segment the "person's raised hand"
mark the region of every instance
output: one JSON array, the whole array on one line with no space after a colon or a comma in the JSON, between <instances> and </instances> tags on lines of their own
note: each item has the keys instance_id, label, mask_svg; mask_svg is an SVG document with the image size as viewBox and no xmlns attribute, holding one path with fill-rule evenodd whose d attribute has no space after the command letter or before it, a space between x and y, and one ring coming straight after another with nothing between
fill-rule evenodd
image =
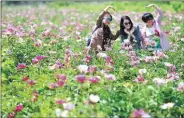
<instances>
[{"instance_id":1,"label":"person's raised hand","mask_svg":"<svg viewBox=\"0 0 184 118\"><path fill-rule=\"evenodd\" d=\"M155 7L157 5L153 4L148 4L150 5L145 6L146 8L151 7Z\"/></svg>"},{"instance_id":2,"label":"person's raised hand","mask_svg":"<svg viewBox=\"0 0 184 118\"><path fill-rule=\"evenodd\" d=\"M114 10L115 11L114 7L112 6L107 6L104 10L104 11L108 11L109 8L110 10L110 8Z\"/></svg>"}]
</instances>

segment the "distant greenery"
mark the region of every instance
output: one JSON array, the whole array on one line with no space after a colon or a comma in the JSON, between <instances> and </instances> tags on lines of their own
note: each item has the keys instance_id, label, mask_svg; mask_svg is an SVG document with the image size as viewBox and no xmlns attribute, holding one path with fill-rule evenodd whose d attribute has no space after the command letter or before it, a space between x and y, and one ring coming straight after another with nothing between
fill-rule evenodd
<instances>
[{"instance_id":1,"label":"distant greenery","mask_svg":"<svg viewBox=\"0 0 184 118\"><path fill-rule=\"evenodd\" d=\"M180 12L184 11L184 2L174 1L156 1L152 2L148 1L125 1L121 2L117 1L103 2L96 2L98 1L92 2L75 2L61 1L58 1L54 2L48 3L50 7L57 8L66 8L64 7L71 8L75 8L81 10L89 10L98 11L104 9L107 5L111 5L118 11L124 11L122 10L129 11L134 11L138 12L139 11L143 11L148 10L143 6L149 5L147 4L153 3L158 5L162 8L166 10L168 10L172 12Z\"/></svg>"}]
</instances>

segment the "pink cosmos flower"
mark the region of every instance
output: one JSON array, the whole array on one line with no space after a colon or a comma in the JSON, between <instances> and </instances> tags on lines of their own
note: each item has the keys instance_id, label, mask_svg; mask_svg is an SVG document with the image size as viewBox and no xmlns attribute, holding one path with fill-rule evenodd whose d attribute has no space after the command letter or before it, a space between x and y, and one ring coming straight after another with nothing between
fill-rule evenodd
<instances>
[{"instance_id":1,"label":"pink cosmos flower","mask_svg":"<svg viewBox=\"0 0 184 118\"><path fill-rule=\"evenodd\" d=\"M168 73L167 75L167 79L171 81L174 80L178 80L179 78L179 74L175 72L171 72L173 73Z\"/></svg>"},{"instance_id":2,"label":"pink cosmos flower","mask_svg":"<svg viewBox=\"0 0 184 118\"><path fill-rule=\"evenodd\" d=\"M39 93L35 91L34 93L33 91L33 95L31 101L33 102L37 101Z\"/></svg>"},{"instance_id":3,"label":"pink cosmos flower","mask_svg":"<svg viewBox=\"0 0 184 118\"><path fill-rule=\"evenodd\" d=\"M24 63L20 63L17 65L17 69L23 69L27 67L28 66Z\"/></svg>"},{"instance_id":4,"label":"pink cosmos flower","mask_svg":"<svg viewBox=\"0 0 184 118\"><path fill-rule=\"evenodd\" d=\"M57 84L60 88L61 87L63 86L65 82L60 80L57 82Z\"/></svg>"},{"instance_id":5,"label":"pink cosmos flower","mask_svg":"<svg viewBox=\"0 0 184 118\"><path fill-rule=\"evenodd\" d=\"M92 83L98 83L100 81L101 77L100 76L96 76L94 77L89 77L89 79L88 80Z\"/></svg>"},{"instance_id":6,"label":"pink cosmos flower","mask_svg":"<svg viewBox=\"0 0 184 118\"><path fill-rule=\"evenodd\" d=\"M35 57L35 58L39 60L39 61L44 59L48 56L39 55Z\"/></svg>"},{"instance_id":7,"label":"pink cosmos flower","mask_svg":"<svg viewBox=\"0 0 184 118\"><path fill-rule=\"evenodd\" d=\"M105 62L108 64L114 64L114 63L111 57L110 56L106 56L105 58Z\"/></svg>"},{"instance_id":8,"label":"pink cosmos flower","mask_svg":"<svg viewBox=\"0 0 184 118\"><path fill-rule=\"evenodd\" d=\"M27 81L29 79L28 76L24 76L26 77L23 77L23 81Z\"/></svg>"},{"instance_id":9,"label":"pink cosmos flower","mask_svg":"<svg viewBox=\"0 0 184 118\"><path fill-rule=\"evenodd\" d=\"M65 65L60 62L60 60L57 60L55 64L59 67L57 68L63 68Z\"/></svg>"},{"instance_id":10,"label":"pink cosmos flower","mask_svg":"<svg viewBox=\"0 0 184 118\"><path fill-rule=\"evenodd\" d=\"M19 112L24 108L22 104L20 104L16 106L15 112Z\"/></svg>"},{"instance_id":11,"label":"pink cosmos flower","mask_svg":"<svg viewBox=\"0 0 184 118\"><path fill-rule=\"evenodd\" d=\"M139 110L135 109L132 114L130 118L151 118L151 116L142 109Z\"/></svg>"},{"instance_id":12,"label":"pink cosmos flower","mask_svg":"<svg viewBox=\"0 0 184 118\"><path fill-rule=\"evenodd\" d=\"M43 43L39 38L38 40L34 42L34 46L37 47L39 47L43 45Z\"/></svg>"},{"instance_id":13,"label":"pink cosmos flower","mask_svg":"<svg viewBox=\"0 0 184 118\"><path fill-rule=\"evenodd\" d=\"M59 80L61 80L65 81L67 79L66 75L62 74L56 74L56 78Z\"/></svg>"},{"instance_id":14,"label":"pink cosmos flower","mask_svg":"<svg viewBox=\"0 0 184 118\"><path fill-rule=\"evenodd\" d=\"M143 76L139 75L138 76L134 81L137 82L144 82L145 81Z\"/></svg>"},{"instance_id":15,"label":"pink cosmos flower","mask_svg":"<svg viewBox=\"0 0 184 118\"><path fill-rule=\"evenodd\" d=\"M55 83L52 83L48 85L49 90L50 89L54 89L58 87L59 86Z\"/></svg>"},{"instance_id":16,"label":"pink cosmos flower","mask_svg":"<svg viewBox=\"0 0 184 118\"><path fill-rule=\"evenodd\" d=\"M32 62L34 64L36 64L40 61L38 59L34 58L33 57Z\"/></svg>"},{"instance_id":17,"label":"pink cosmos flower","mask_svg":"<svg viewBox=\"0 0 184 118\"><path fill-rule=\"evenodd\" d=\"M37 82L33 80L28 80L27 83L32 86L33 85Z\"/></svg>"},{"instance_id":18,"label":"pink cosmos flower","mask_svg":"<svg viewBox=\"0 0 184 118\"><path fill-rule=\"evenodd\" d=\"M13 112L9 114L8 117L9 118L14 118L16 114L17 113Z\"/></svg>"},{"instance_id":19,"label":"pink cosmos flower","mask_svg":"<svg viewBox=\"0 0 184 118\"><path fill-rule=\"evenodd\" d=\"M92 57L91 56L87 54L83 60L85 63L89 63L92 59Z\"/></svg>"},{"instance_id":20,"label":"pink cosmos flower","mask_svg":"<svg viewBox=\"0 0 184 118\"><path fill-rule=\"evenodd\" d=\"M76 78L76 80L81 83L84 83L86 79L85 75L78 75L74 77Z\"/></svg>"},{"instance_id":21,"label":"pink cosmos flower","mask_svg":"<svg viewBox=\"0 0 184 118\"><path fill-rule=\"evenodd\" d=\"M88 68L88 72L91 73L93 73L97 71L97 66L89 66Z\"/></svg>"},{"instance_id":22,"label":"pink cosmos flower","mask_svg":"<svg viewBox=\"0 0 184 118\"><path fill-rule=\"evenodd\" d=\"M67 102L64 100L56 100L56 104L63 104Z\"/></svg>"}]
</instances>

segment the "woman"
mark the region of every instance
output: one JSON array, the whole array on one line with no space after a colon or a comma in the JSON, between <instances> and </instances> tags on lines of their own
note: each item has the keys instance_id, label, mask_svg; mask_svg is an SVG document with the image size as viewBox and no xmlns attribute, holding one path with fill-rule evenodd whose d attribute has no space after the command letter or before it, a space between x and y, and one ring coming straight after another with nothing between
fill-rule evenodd
<instances>
[{"instance_id":1,"label":"woman","mask_svg":"<svg viewBox=\"0 0 184 118\"><path fill-rule=\"evenodd\" d=\"M117 32L115 36L112 33L108 25L109 25L112 20L112 16L111 15L107 10L109 8L113 8L111 7L107 7L101 14L98 19L96 25L96 27L92 34L91 39L91 40L88 46L89 46L92 51L94 49L96 53L101 50L104 51L106 50L106 47L111 45L111 40L114 40L118 38L119 34L119 32Z\"/></svg>"},{"instance_id":2,"label":"woman","mask_svg":"<svg viewBox=\"0 0 184 118\"><path fill-rule=\"evenodd\" d=\"M122 42L126 39L128 39L131 44L132 45L134 49L140 49L141 47L142 36L140 30L138 26L134 26L130 18L131 17L126 16L122 16L124 17L121 17L120 26L120 33Z\"/></svg>"},{"instance_id":3,"label":"woman","mask_svg":"<svg viewBox=\"0 0 184 118\"><path fill-rule=\"evenodd\" d=\"M148 42L152 41L150 42L156 41L157 44L155 45L158 49L159 47L163 50L166 50L170 48L170 45L167 39L166 35L161 29L161 23L163 15L163 13L159 7L154 4L151 4L146 7L154 7L157 11L158 13L156 18L154 19L152 14L148 13L145 13L142 17L143 23L144 21L146 25L145 26L142 33L143 39L143 47L145 47L149 44L151 44Z\"/></svg>"}]
</instances>

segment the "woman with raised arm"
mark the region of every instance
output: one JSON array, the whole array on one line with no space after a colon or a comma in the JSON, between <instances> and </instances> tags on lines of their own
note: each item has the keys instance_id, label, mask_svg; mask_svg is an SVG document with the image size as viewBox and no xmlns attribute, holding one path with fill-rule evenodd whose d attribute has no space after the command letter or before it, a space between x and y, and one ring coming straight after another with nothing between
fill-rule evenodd
<instances>
[{"instance_id":1,"label":"woman with raised arm","mask_svg":"<svg viewBox=\"0 0 184 118\"><path fill-rule=\"evenodd\" d=\"M157 49L160 48L164 51L164 50L168 50L170 47L170 45L167 39L166 35L161 29L161 24L163 16L163 12L162 11L159 7L154 4L151 4L145 7L152 7L156 9L157 11L157 17L154 19L153 15L151 13L147 13L143 14L142 18L143 22L145 22L146 25L145 26L142 32L143 40L143 48L148 47L148 44L153 44L152 46L155 44L152 42L156 41L155 45ZM151 42L153 43L148 43Z\"/></svg>"},{"instance_id":2,"label":"woman with raised arm","mask_svg":"<svg viewBox=\"0 0 184 118\"><path fill-rule=\"evenodd\" d=\"M92 51L94 49L97 54L98 50L100 50L105 51L107 46L110 46L111 44L111 40L115 40L117 39L119 35L119 31L115 34L117 35L113 35L109 27L109 23L110 24L112 20L112 16L107 10L110 8L114 8L111 6L109 6L105 8L103 12L102 12L98 18L96 23L96 27L93 32L91 37L88 41L88 45L86 46L89 46Z\"/></svg>"}]
</instances>

